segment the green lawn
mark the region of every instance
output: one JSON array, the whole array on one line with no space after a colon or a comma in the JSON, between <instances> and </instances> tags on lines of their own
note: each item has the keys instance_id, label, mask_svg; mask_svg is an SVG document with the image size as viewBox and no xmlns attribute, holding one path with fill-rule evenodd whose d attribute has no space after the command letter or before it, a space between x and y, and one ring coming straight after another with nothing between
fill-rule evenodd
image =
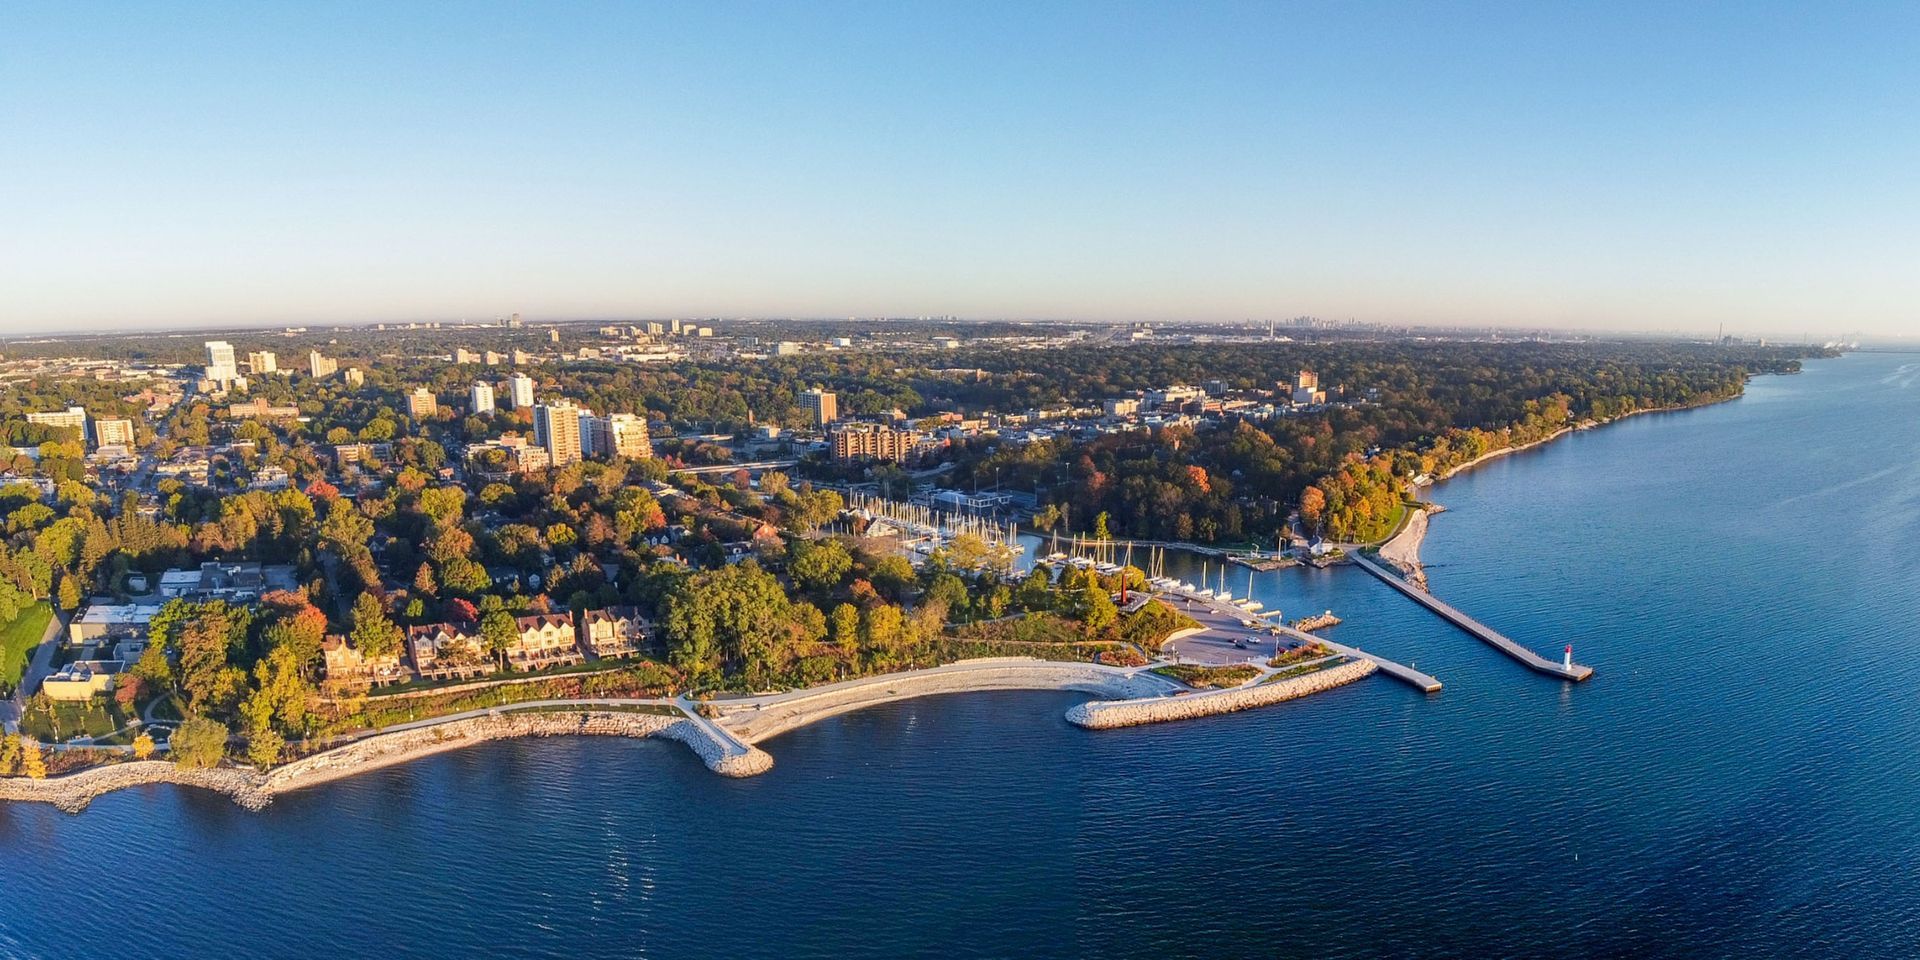
<instances>
[{"instance_id":1,"label":"green lawn","mask_svg":"<svg viewBox=\"0 0 1920 960\"><path fill-rule=\"evenodd\" d=\"M52 614L51 606L43 600L28 607L13 621L0 630L0 687L10 690L19 683L29 656L42 637Z\"/></svg>"},{"instance_id":2,"label":"green lawn","mask_svg":"<svg viewBox=\"0 0 1920 960\"><path fill-rule=\"evenodd\" d=\"M22 731L46 742L60 742L79 736L99 737L113 732L125 724L126 718L121 715L116 704L109 697L101 696L87 702L47 702L36 708L30 707L21 720Z\"/></svg>"}]
</instances>

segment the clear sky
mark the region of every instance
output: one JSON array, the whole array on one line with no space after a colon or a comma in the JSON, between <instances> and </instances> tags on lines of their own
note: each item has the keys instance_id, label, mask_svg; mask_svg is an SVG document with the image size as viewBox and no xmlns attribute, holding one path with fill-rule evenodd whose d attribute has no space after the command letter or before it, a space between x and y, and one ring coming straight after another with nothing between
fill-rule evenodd
<instances>
[{"instance_id":1,"label":"clear sky","mask_svg":"<svg viewBox=\"0 0 1920 960\"><path fill-rule=\"evenodd\" d=\"M1378 321L1763 332L1920 333L1920 3L1420 3L1414 4L840 3L124 3L0 3L0 332L201 324L431 319L769 315L1259 319L1307 314Z\"/></svg>"}]
</instances>

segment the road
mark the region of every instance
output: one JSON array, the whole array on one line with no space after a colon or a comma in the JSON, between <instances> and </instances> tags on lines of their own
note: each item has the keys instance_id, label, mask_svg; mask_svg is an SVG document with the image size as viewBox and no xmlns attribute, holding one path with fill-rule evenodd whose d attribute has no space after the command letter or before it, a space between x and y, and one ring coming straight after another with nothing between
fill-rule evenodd
<instances>
[{"instance_id":1,"label":"road","mask_svg":"<svg viewBox=\"0 0 1920 960\"><path fill-rule=\"evenodd\" d=\"M1161 594L1160 599L1199 622L1208 631L1169 642L1162 647L1165 653L1181 661L1215 665L1243 663L1250 660L1263 663L1295 645L1292 640L1275 635L1252 614L1241 611L1238 615L1202 601L1190 600L1171 594ZM1250 628L1242 625L1245 620L1254 620L1257 626ZM1245 646L1235 646L1236 641Z\"/></svg>"}]
</instances>

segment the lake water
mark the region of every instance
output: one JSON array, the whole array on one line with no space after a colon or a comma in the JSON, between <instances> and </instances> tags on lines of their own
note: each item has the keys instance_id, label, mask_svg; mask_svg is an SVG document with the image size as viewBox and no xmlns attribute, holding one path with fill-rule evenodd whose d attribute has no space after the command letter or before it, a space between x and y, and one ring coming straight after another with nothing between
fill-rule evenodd
<instances>
[{"instance_id":1,"label":"lake water","mask_svg":"<svg viewBox=\"0 0 1920 960\"><path fill-rule=\"evenodd\" d=\"M1434 491L1452 510L1436 519L1425 550L1435 591L1510 636L1551 654L1570 641L1596 678L1576 687L1531 673L1353 569L1259 574L1255 595L1294 616L1330 607L1348 620L1335 635L1438 675L1447 689L1429 697L1382 676L1280 707L1183 724L1090 734L1060 719L1077 694L997 693L909 701L832 719L763 744L777 761L768 776L734 782L711 775L678 743L577 739L491 744L285 797L258 815L206 794L162 786L107 796L76 817L41 806L0 806L0 956L528 957L1165 956L1920 956L1920 356L1855 355L1753 383L1745 399L1701 410L1643 416L1489 464Z\"/></svg>"}]
</instances>

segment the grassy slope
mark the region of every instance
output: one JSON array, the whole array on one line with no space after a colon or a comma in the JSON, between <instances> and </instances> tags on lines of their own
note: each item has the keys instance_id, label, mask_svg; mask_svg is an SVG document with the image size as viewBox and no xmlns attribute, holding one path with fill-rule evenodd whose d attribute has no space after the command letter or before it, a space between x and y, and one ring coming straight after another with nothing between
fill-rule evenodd
<instances>
[{"instance_id":1,"label":"grassy slope","mask_svg":"<svg viewBox=\"0 0 1920 960\"><path fill-rule=\"evenodd\" d=\"M28 656L41 639L52 615L50 604L42 601L25 608L17 618L0 630L0 684L10 688L18 683L24 671Z\"/></svg>"}]
</instances>

